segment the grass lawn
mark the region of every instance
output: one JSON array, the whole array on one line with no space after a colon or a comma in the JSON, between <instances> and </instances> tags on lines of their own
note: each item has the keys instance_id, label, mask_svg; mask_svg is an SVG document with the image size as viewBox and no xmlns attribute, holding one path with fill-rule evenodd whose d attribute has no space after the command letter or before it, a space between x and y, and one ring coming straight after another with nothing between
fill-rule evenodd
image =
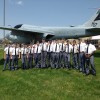
<instances>
[{"instance_id":1,"label":"grass lawn","mask_svg":"<svg viewBox=\"0 0 100 100\"><path fill-rule=\"evenodd\" d=\"M0 50L0 100L100 100L100 53L98 50L95 54L95 63L97 72L97 76L91 76L93 75L86 76L81 73L79 73L79 71L71 69L72 70L62 69L38 69L32 68L34 69L24 70L20 69L16 71L6 71L2 72L3 64L3 59L2 61L3 56L3 52L4 51Z\"/></svg>"}]
</instances>

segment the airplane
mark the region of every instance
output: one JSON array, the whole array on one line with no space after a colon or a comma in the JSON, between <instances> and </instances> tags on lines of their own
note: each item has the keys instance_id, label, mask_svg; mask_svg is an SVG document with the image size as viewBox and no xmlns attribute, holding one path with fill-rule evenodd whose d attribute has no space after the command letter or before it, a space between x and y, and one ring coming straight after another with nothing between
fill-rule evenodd
<instances>
[{"instance_id":1,"label":"airplane","mask_svg":"<svg viewBox=\"0 0 100 100\"><path fill-rule=\"evenodd\" d=\"M34 26L23 24L19 24L14 27L15 28L4 27L6 26L0 27L0 29L12 31L10 33L6 35L6 38L14 42L21 43L28 43L33 40L41 40L42 38L49 39L60 39L64 38L65 39L78 38L92 36L100 35L100 8L94 15L91 19L82 25L75 27L76 26L64 27L48 27Z\"/></svg>"}]
</instances>

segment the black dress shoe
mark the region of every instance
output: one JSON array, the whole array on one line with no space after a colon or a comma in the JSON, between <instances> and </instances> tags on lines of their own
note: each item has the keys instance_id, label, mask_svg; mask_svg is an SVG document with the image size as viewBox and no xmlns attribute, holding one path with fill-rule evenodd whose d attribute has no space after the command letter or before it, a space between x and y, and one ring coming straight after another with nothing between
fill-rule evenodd
<instances>
[{"instance_id":1,"label":"black dress shoe","mask_svg":"<svg viewBox=\"0 0 100 100\"><path fill-rule=\"evenodd\" d=\"M1 70L4 71L5 71L5 69Z\"/></svg>"}]
</instances>

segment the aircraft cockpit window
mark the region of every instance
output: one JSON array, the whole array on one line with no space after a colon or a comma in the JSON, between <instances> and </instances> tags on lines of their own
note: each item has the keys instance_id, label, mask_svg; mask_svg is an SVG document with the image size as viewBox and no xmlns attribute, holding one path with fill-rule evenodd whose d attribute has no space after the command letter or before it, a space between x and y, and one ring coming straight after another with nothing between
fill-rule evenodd
<instances>
[{"instance_id":1,"label":"aircraft cockpit window","mask_svg":"<svg viewBox=\"0 0 100 100\"><path fill-rule=\"evenodd\" d=\"M24 24L18 24L20 25L17 25L13 28L19 28Z\"/></svg>"}]
</instances>

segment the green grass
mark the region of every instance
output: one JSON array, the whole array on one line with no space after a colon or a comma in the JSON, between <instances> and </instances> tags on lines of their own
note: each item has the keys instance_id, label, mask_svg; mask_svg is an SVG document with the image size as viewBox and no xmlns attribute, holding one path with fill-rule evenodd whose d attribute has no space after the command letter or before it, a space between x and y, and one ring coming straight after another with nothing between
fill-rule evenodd
<instances>
[{"instance_id":1,"label":"green grass","mask_svg":"<svg viewBox=\"0 0 100 100\"><path fill-rule=\"evenodd\" d=\"M95 53L95 63L97 72L97 76L91 76L93 75L86 76L79 72L75 70L59 69L34 69L24 70L24 71L20 69L16 71L6 71L2 72L3 64L3 59L2 61L3 55L3 51L0 51L0 59L1 57L0 64L0 100L100 100L100 53L99 51Z\"/></svg>"}]
</instances>

